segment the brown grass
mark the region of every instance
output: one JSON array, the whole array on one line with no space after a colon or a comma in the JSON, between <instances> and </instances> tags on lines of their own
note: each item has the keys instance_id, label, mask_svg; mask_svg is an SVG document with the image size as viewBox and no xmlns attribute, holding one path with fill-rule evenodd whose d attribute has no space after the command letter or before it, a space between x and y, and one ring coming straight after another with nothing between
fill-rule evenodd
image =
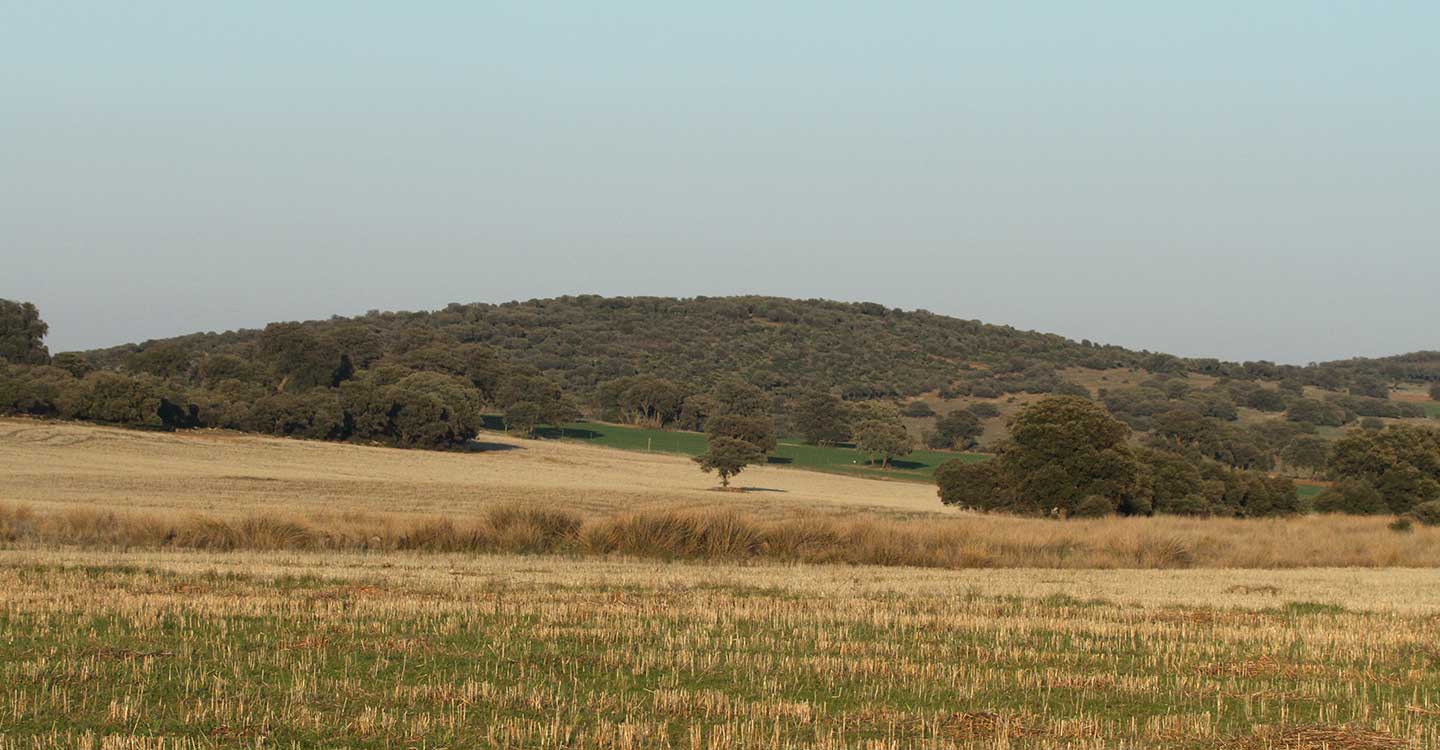
<instances>
[{"instance_id":1,"label":"brown grass","mask_svg":"<svg viewBox=\"0 0 1440 750\"><path fill-rule=\"evenodd\" d=\"M875 516L766 518L725 511L642 511L595 518L557 508L507 505L462 517L348 513L311 515L265 513L235 517L192 513L148 513L74 507L46 512L15 504L0 504L0 545L129 549L388 551L600 555L666 559L743 560L944 568L1153 569L1214 568L1423 567L1440 565L1440 529L1419 529L1404 535L1388 530L1385 520L1337 516L1255 521L1168 518L1116 519L1065 522L999 517L918 518L905 520Z\"/></svg>"}]
</instances>

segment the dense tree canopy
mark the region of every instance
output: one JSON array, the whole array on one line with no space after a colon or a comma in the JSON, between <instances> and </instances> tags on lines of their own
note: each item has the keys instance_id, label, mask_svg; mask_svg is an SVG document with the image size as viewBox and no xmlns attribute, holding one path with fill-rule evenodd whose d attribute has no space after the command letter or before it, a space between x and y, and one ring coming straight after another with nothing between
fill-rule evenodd
<instances>
[{"instance_id":1,"label":"dense tree canopy","mask_svg":"<svg viewBox=\"0 0 1440 750\"><path fill-rule=\"evenodd\" d=\"M797 432L809 443L817 445L832 445L850 440L850 414L841 400L836 396L826 391L814 391L804 396L796 405L792 413L792 423Z\"/></svg>"},{"instance_id":2,"label":"dense tree canopy","mask_svg":"<svg viewBox=\"0 0 1440 750\"><path fill-rule=\"evenodd\" d=\"M46 364L49 360L49 353L43 342L49 327L40 317L38 309L31 303L0 299L0 358L16 364Z\"/></svg>"},{"instance_id":3,"label":"dense tree canopy","mask_svg":"<svg viewBox=\"0 0 1440 750\"><path fill-rule=\"evenodd\" d=\"M1404 513L1421 503L1440 499L1440 430L1401 425L1378 431L1354 430L1335 442L1330 453L1328 471L1332 479L1364 484L1378 492L1388 510L1394 513Z\"/></svg>"},{"instance_id":4,"label":"dense tree canopy","mask_svg":"<svg viewBox=\"0 0 1440 750\"><path fill-rule=\"evenodd\" d=\"M868 455L872 464L878 459L883 469L888 469L892 460L910 454L913 449L913 440L903 425L897 421L880 419L871 419L860 422L854 429L854 439L856 448Z\"/></svg>"},{"instance_id":5,"label":"dense tree canopy","mask_svg":"<svg viewBox=\"0 0 1440 750\"><path fill-rule=\"evenodd\" d=\"M1197 515L1263 516L1294 513L1301 510L1293 482L1225 468L1211 459L1164 450L1137 449L1130 444L1130 429L1098 405L1082 398L1061 396L1045 399L1022 410L1010 421L1011 438L1000 447L997 459L982 463L947 462L935 472L942 502L980 510L1001 510L1028 514L1091 515L1101 511L1144 516L1155 512Z\"/></svg>"}]
</instances>

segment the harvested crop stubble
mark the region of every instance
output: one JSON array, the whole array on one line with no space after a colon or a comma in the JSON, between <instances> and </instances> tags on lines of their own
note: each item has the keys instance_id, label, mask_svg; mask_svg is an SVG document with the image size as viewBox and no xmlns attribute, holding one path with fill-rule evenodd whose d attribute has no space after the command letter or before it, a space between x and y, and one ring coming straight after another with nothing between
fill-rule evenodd
<instances>
[{"instance_id":1,"label":"harvested crop stubble","mask_svg":"<svg viewBox=\"0 0 1440 750\"><path fill-rule=\"evenodd\" d=\"M1430 713L1440 707L1440 591L1414 586L1420 571L996 571L955 573L907 569L666 564L525 557L382 554L10 550L0 552L0 749L61 745L136 747L442 746L610 748L1015 748L1425 748L1440 744L1440 727ZM1414 610L1367 608L1374 590L1400 591ZM1285 594L1219 593L1263 574ZM1246 610L1203 607L1179 602L1206 600Z\"/></svg>"}]
</instances>

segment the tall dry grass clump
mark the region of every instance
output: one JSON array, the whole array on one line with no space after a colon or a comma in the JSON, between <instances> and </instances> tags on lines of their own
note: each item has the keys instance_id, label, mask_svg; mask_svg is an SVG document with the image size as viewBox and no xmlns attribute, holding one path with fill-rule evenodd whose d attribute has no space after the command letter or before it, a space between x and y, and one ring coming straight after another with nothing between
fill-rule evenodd
<instances>
[{"instance_id":1,"label":"tall dry grass clump","mask_svg":"<svg viewBox=\"0 0 1440 750\"><path fill-rule=\"evenodd\" d=\"M767 561L947 568L1151 568L1431 567L1440 565L1440 528L1420 528L1409 534L1393 534L1385 518L1333 516L1254 520L1159 517L1053 521L1003 516L932 517L900 520L870 516L807 516L764 520L731 512L651 511L588 519L564 509L504 505L467 517L390 515L349 513L311 516L258 514L234 518L193 514L149 514L82 508L43 513L21 505L0 504L0 544L122 549L168 547L207 550L303 550L602 555L681 560Z\"/></svg>"}]
</instances>

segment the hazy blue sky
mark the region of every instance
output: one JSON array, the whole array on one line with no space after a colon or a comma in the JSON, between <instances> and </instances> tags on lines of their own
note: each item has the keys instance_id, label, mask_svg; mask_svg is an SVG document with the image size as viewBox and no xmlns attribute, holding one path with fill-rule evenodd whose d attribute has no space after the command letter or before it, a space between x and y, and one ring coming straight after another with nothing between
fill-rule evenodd
<instances>
[{"instance_id":1,"label":"hazy blue sky","mask_svg":"<svg viewBox=\"0 0 1440 750\"><path fill-rule=\"evenodd\" d=\"M879 302L1173 353L1299 362L1440 347L1440 43L1439 2L789 2L194 2L0 2L0 297L34 300L52 325L52 351L299 318L577 293L675 295L757 293Z\"/></svg>"}]
</instances>

